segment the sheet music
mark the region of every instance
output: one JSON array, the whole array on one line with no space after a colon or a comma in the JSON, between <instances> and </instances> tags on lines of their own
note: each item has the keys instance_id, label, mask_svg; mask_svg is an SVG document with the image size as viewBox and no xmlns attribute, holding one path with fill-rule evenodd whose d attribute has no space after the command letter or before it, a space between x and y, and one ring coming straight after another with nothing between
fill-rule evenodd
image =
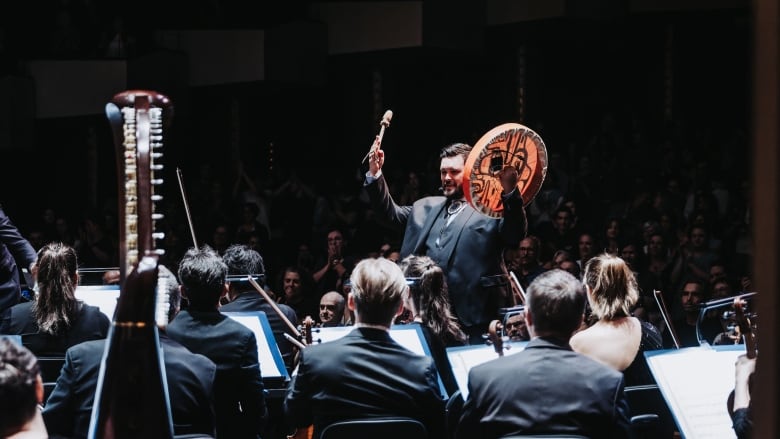
<instances>
[{"instance_id":1,"label":"sheet music","mask_svg":"<svg viewBox=\"0 0 780 439\"><path fill-rule=\"evenodd\" d=\"M430 356L430 352L426 349L425 345L424 336L413 326L395 325L390 328L389 335L400 345L419 355L426 356ZM346 335L354 329L352 325L351 326L337 327L317 328L312 330L312 337L313 343L324 343L338 339Z\"/></svg>"},{"instance_id":2,"label":"sheet music","mask_svg":"<svg viewBox=\"0 0 780 439\"><path fill-rule=\"evenodd\" d=\"M666 351L660 353L646 352L648 364L684 438L732 439L736 438L727 409L727 399L734 387L736 358L745 352L743 347L736 349L715 349L708 347L697 347Z\"/></svg>"},{"instance_id":3,"label":"sheet music","mask_svg":"<svg viewBox=\"0 0 780 439\"><path fill-rule=\"evenodd\" d=\"M96 306L111 320L113 320L115 309L117 305L117 301L120 294L120 290L118 285L85 286L80 285L76 287L74 294L77 299L81 300L89 305Z\"/></svg>"},{"instance_id":4,"label":"sheet music","mask_svg":"<svg viewBox=\"0 0 780 439\"><path fill-rule=\"evenodd\" d=\"M258 348L258 355L262 377L264 378L273 377L287 377L286 369L283 371L279 369L278 362L281 361L281 354L275 342L270 343L261 323L260 317L261 311L255 314L229 313L222 313L242 324L250 329L254 332L257 342ZM262 312L264 318L268 318ZM276 350L273 353L271 349Z\"/></svg>"},{"instance_id":5,"label":"sheet music","mask_svg":"<svg viewBox=\"0 0 780 439\"><path fill-rule=\"evenodd\" d=\"M464 400L468 397L468 374L471 368L483 363L499 358L493 346L489 345L483 346L471 346L452 348L447 349L447 353L457 385ZM527 342L516 343L505 343L504 356L521 353Z\"/></svg>"}]
</instances>

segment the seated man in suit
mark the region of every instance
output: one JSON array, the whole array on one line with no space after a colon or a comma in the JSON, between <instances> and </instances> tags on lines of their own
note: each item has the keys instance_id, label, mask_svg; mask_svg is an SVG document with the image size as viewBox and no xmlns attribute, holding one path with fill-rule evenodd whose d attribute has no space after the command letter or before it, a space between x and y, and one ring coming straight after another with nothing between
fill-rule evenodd
<instances>
[{"instance_id":1,"label":"seated man in suit","mask_svg":"<svg viewBox=\"0 0 780 439\"><path fill-rule=\"evenodd\" d=\"M522 352L496 359L472 368L468 376L468 393L456 431L456 438L499 438L510 435L529 434L578 434L593 438L616 438L631 437L630 423L622 373L573 351L569 344L569 339L582 323L586 299L583 284L566 271L554 269L540 275L530 284L527 294L525 318L531 340Z\"/></svg>"},{"instance_id":2,"label":"seated man in suit","mask_svg":"<svg viewBox=\"0 0 780 439\"><path fill-rule=\"evenodd\" d=\"M255 439L263 430L267 413L262 379L260 370L256 337L249 328L219 312L220 298L227 293L227 267L220 256L207 245L199 249L189 249L180 262L178 273L182 292L189 300L189 308L180 312L167 328L168 335L192 351L206 356L216 364L217 370L214 386L214 399L218 437L236 439L250 438Z\"/></svg>"},{"instance_id":3,"label":"seated man in suit","mask_svg":"<svg viewBox=\"0 0 780 439\"><path fill-rule=\"evenodd\" d=\"M215 420L212 393L216 370L215 363L202 355L194 354L166 335L164 326L158 324L160 340L163 352L166 377L170 400L175 434L205 434L213 436L215 432ZM105 347L105 339L79 343L67 350L65 363L52 393L47 400L43 414L49 432L54 437L87 438L88 430L101 363ZM177 280L174 274L164 266L159 266L159 278L165 281L165 289L168 293L168 319L172 320L179 311L181 297Z\"/></svg>"},{"instance_id":4,"label":"seated man in suit","mask_svg":"<svg viewBox=\"0 0 780 439\"><path fill-rule=\"evenodd\" d=\"M293 332L271 305L265 299L246 279L248 275L256 275L261 276L265 274L263 258L258 252L243 244L234 244L227 249L221 258L228 268L228 275L232 278L229 283L228 298L229 302L220 308L220 312L242 312L261 311L265 313L288 371L292 369L294 354L294 346L285 338L284 333L295 336ZM278 309L283 313L285 319L295 326L299 325L295 310L284 304L277 304ZM262 276L257 282L263 287L264 283Z\"/></svg>"},{"instance_id":5,"label":"seated man in suit","mask_svg":"<svg viewBox=\"0 0 780 439\"><path fill-rule=\"evenodd\" d=\"M409 292L402 270L393 262L381 258L363 260L356 265L351 275L351 288L346 305L355 312L355 328L348 335L333 341L307 347L301 351L299 365L285 400L285 415L292 428L314 426L313 438L319 438L322 429L333 422L357 418L400 416L417 419L425 425L431 438L443 437L444 403L439 389L437 372L431 359L411 352L394 341L388 332L393 320L402 311L402 296Z\"/></svg>"}]
</instances>

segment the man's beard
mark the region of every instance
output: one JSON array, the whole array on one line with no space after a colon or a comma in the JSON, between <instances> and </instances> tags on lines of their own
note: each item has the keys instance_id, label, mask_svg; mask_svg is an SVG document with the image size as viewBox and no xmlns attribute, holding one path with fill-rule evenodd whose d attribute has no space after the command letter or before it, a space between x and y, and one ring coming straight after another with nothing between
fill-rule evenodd
<instances>
[{"instance_id":1,"label":"man's beard","mask_svg":"<svg viewBox=\"0 0 780 439\"><path fill-rule=\"evenodd\" d=\"M445 195L446 197L449 201L460 200L464 198L464 194L462 186L456 186L455 190L450 194L449 195Z\"/></svg>"}]
</instances>

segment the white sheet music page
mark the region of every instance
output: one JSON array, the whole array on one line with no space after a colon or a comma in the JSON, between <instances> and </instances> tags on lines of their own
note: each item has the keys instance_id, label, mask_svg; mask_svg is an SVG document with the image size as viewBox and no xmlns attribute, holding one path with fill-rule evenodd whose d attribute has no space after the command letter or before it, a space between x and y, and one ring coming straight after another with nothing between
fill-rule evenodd
<instances>
[{"instance_id":1,"label":"white sheet music page","mask_svg":"<svg viewBox=\"0 0 780 439\"><path fill-rule=\"evenodd\" d=\"M744 353L744 349L715 350L709 347L697 347L677 350L647 356L648 363L659 387L678 425L682 437L690 439L702 438L715 439L732 439L736 438L727 409L728 396L734 387L736 358Z\"/></svg>"},{"instance_id":2,"label":"white sheet music page","mask_svg":"<svg viewBox=\"0 0 780 439\"><path fill-rule=\"evenodd\" d=\"M451 348L447 349L447 353L457 385L464 400L468 397L468 374L471 368L483 363L499 358L493 346L474 346ZM527 343L526 341L521 343L505 343L504 356L511 355L521 352Z\"/></svg>"},{"instance_id":3,"label":"white sheet music page","mask_svg":"<svg viewBox=\"0 0 780 439\"><path fill-rule=\"evenodd\" d=\"M278 369L269 345L266 341L266 336L258 316L248 315L236 315L226 314L231 318L242 324L250 329L254 332L257 341L258 349L258 355L260 366L262 377L280 377L282 375ZM277 351L277 355L282 356L278 352L278 348L274 343L274 347Z\"/></svg>"}]
</instances>

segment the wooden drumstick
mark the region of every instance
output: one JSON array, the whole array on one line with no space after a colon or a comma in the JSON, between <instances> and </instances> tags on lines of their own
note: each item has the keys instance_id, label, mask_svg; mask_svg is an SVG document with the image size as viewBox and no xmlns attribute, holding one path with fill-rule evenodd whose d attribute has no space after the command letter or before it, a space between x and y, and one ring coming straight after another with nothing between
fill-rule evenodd
<instances>
[{"instance_id":1,"label":"wooden drumstick","mask_svg":"<svg viewBox=\"0 0 780 439\"><path fill-rule=\"evenodd\" d=\"M365 163L366 160L373 155L376 150L381 146L381 144L385 130L389 125L393 115L393 113L391 110L387 110L384 114L382 119L380 122L380 130L378 135L377 140L372 146L370 150L363 159L361 163Z\"/></svg>"}]
</instances>

